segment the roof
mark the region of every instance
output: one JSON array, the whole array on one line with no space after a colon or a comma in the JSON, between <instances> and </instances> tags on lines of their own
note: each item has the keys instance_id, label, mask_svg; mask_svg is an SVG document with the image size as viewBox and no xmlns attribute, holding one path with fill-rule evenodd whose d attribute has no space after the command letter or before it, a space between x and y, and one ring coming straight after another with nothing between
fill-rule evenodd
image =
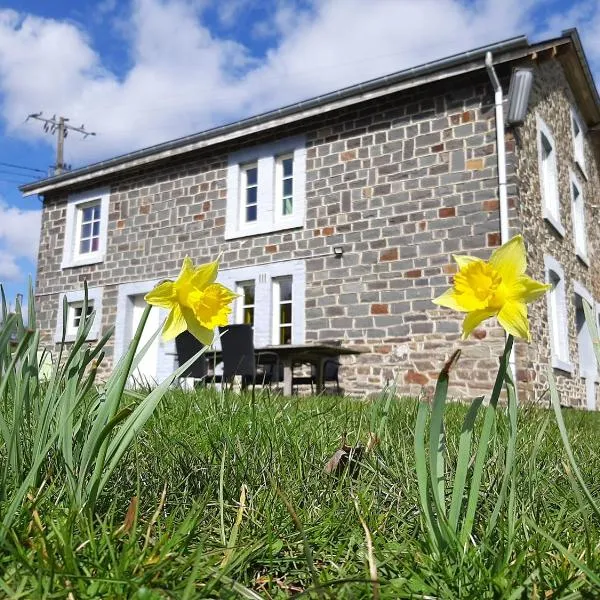
<instances>
[{"instance_id":1,"label":"roof","mask_svg":"<svg viewBox=\"0 0 600 600\"><path fill-rule=\"evenodd\" d=\"M495 64L506 63L548 50L556 51L559 46L572 45L580 69L571 69L571 73L577 72L580 76L575 83L588 88L586 96L592 104L593 119L588 119L588 126L600 122L600 99L576 29L563 31L562 37L530 44L525 36L519 36L394 73L323 95L221 126L105 160L64 173L24 185L19 188L25 196L42 194L76 185L84 185L102 177L143 166L175 156L311 117L320 114L421 85L480 70L485 68L484 60L488 51L493 54Z\"/></svg>"}]
</instances>

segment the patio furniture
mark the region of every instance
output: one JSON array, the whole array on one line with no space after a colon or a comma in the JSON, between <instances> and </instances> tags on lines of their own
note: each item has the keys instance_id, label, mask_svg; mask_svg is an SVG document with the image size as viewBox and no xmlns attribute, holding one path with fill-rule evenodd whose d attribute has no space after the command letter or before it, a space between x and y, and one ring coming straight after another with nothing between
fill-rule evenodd
<instances>
[{"instance_id":1,"label":"patio furniture","mask_svg":"<svg viewBox=\"0 0 600 600\"><path fill-rule=\"evenodd\" d=\"M235 376L241 376L243 389L249 385L269 385L282 380L282 376L278 354L268 350L255 350L253 340L253 330L251 326L246 324L237 324L219 327L221 346L222 346L221 357L223 364L222 381L232 382Z\"/></svg>"},{"instance_id":2,"label":"patio furniture","mask_svg":"<svg viewBox=\"0 0 600 600\"><path fill-rule=\"evenodd\" d=\"M322 391L326 391L326 385L329 381L335 383L335 393L339 395L342 391L339 382L339 375L340 359L339 355L324 359L323 365ZM302 375L298 376L292 375L292 387L296 386L296 390L299 385L310 385L312 394L314 387L312 386L317 386L318 375L318 362L305 361L301 363L295 363L292 369L303 366L310 366L310 376L304 376ZM340 347L342 343L339 339L325 342L326 346L333 346Z\"/></svg>"},{"instance_id":3,"label":"patio furniture","mask_svg":"<svg viewBox=\"0 0 600 600\"><path fill-rule=\"evenodd\" d=\"M175 340L176 352L179 365L182 365L194 356L199 351L203 348L203 344L198 340L188 331L185 331L177 336ZM202 381L205 384L208 376L208 363L206 355L202 354L181 376L183 378L191 378Z\"/></svg>"}]
</instances>

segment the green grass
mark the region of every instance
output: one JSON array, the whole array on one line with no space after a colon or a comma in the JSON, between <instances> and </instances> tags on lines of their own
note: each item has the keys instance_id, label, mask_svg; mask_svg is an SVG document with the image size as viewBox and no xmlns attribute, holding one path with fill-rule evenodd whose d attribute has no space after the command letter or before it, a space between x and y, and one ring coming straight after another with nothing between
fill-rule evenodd
<instances>
[{"instance_id":1,"label":"green grass","mask_svg":"<svg viewBox=\"0 0 600 600\"><path fill-rule=\"evenodd\" d=\"M577 490L552 412L524 407L519 408L513 504L504 502L493 531L486 531L503 481L509 421L501 408L492 431L472 535L459 553L454 548L437 556L432 552L420 506L415 467L414 436L418 402L382 397L371 402L334 398L283 398L260 393L253 404L251 396L203 391L193 393L169 392L112 474L93 509L73 509L63 479L52 466L60 457L50 455L39 486L31 489L0 549L0 596L20 598L283 598L295 595L318 598L599 598L596 573L600 573L600 521ZM600 498L600 415L564 410L569 436L582 475L593 498ZM370 430L378 433L381 443L363 460L357 477L325 475L323 468L346 434L348 444L365 443ZM460 432L468 407L450 404L446 410L446 473L455 473ZM473 439L478 439L484 417L480 410ZM7 509L8 496L0 500L0 515Z\"/></svg>"}]
</instances>

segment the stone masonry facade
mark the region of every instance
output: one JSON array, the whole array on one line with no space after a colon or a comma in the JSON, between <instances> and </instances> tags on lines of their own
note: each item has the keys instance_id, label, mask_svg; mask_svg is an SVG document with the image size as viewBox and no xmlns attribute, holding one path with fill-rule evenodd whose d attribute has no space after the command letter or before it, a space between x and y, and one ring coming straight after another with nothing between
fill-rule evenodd
<instances>
[{"instance_id":1,"label":"stone masonry facade","mask_svg":"<svg viewBox=\"0 0 600 600\"><path fill-rule=\"evenodd\" d=\"M575 281L584 286L590 293L596 302L600 301L600 208L599 203L600 177L597 157L588 135L584 139L585 161L585 175L575 162L570 110L578 105L558 61L548 60L535 65L535 81L526 121L518 130L518 141L516 145L518 192L519 201L517 205L518 219L523 225L522 229L528 249L530 272L541 278L544 272L544 255L550 255L560 263L565 273L569 357L574 367L573 374L554 368L554 374L563 404L585 407L585 382L579 372L579 351L576 333L575 300ZM522 368L518 374L522 386L531 397L539 398L547 388L547 366L550 362L550 346L546 303L541 300L531 312L532 345L519 344L517 352ZM560 213L566 235L562 236L548 222L540 218L540 179L537 156L537 139L536 114L551 126L557 149ZM585 263L576 256L573 234L573 213L571 207L570 172L576 176L582 187L584 202L589 264ZM600 394L595 383L596 406L600 408Z\"/></svg>"},{"instance_id":2,"label":"stone masonry facade","mask_svg":"<svg viewBox=\"0 0 600 600\"><path fill-rule=\"evenodd\" d=\"M465 253L486 257L500 244L500 233L493 91L485 71L389 95L231 143L226 143L96 182L93 186L110 186L107 254L103 263L61 270L67 195L82 188L45 195L36 287L39 319L49 345L53 343L60 293L88 286L103 286L102 330L116 322L118 286L124 283L176 277L184 255L202 263L222 252L222 269L296 259L306 260L305 341L341 340L364 353L344 360L340 375L345 392L357 395L380 391L386 384L396 382L401 393L417 394L430 391L445 360L459 347L463 354L452 376L450 393L457 398L489 393L504 344L504 333L493 319L485 323L466 341L460 341L462 316L430 302L450 285L455 268L452 253ZM306 134L306 218L304 227L226 241L224 237L227 188L227 162L229 153L294 134ZM543 280L543 253L548 249L562 257L572 252L572 238L556 239L540 215L534 110L541 111L556 130L556 138L565 155L559 166L561 191L568 189L565 161L569 161L567 107L573 99L556 60L537 66L535 89L526 123L515 134L507 133L511 236L522 230L530 253L530 276ZM541 393L545 384L543 369L548 360L545 302L541 299L531 310L533 342L517 345L519 388L531 398ZM564 260L565 273L577 278L600 300L598 265L585 269L574 256ZM559 385L571 404L580 403L581 387L575 375L559 378ZM585 182L591 198L598 187L597 162L588 146L589 179ZM597 225L589 236L592 264L600 251ZM112 347L109 341L104 369L111 369ZM498 70L507 89L510 72L507 67ZM564 201L565 225L569 231L569 202ZM333 246L345 249L342 258L333 257Z\"/></svg>"}]
</instances>

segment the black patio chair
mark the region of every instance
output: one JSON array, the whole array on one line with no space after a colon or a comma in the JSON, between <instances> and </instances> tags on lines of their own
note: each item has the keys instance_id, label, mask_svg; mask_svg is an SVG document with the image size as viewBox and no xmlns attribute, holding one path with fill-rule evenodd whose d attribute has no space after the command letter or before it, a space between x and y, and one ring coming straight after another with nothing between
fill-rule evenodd
<instances>
[{"instance_id":1,"label":"black patio chair","mask_svg":"<svg viewBox=\"0 0 600 600\"><path fill-rule=\"evenodd\" d=\"M340 359L338 355L324 361L324 376L323 381L325 389L328 383L335 382L335 392L337 395L341 394L341 389L339 381L339 375ZM313 393L318 378L317 365L310 363L300 363L293 366L298 367L305 365L310 365L311 376L292 376L292 386L296 386L296 391L298 385L311 385L311 393ZM342 342L338 340L325 342L330 345L340 346Z\"/></svg>"},{"instance_id":2,"label":"black patio chair","mask_svg":"<svg viewBox=\"0 0 600 600\"><path fill-rule=\"evenodd\" d=\"M263 351L255 352L253 340L253 331L251 326L247 324L236 324L219 327L223 364L223 373L222 378L224 382L232 382L235 376L241 376L243 389L249 385L269 385L283 380L282 371L278 355L274 352Z\"/></svg>"},{"instance_id":3,"label":"black patio chair","mask_svg":"<svg viewBox=\"0 0 600 600\"><path fill-rule=\"evenodd\" d=\"M203 348L203 344L192 335L189 331L185 331L176 337L175 342L178 364L181 366L195 355L199 351ZM193 378L205 384L208 377L208 363L206 355L202 354L180 377Z\"/></svg>"}]
</instances>

